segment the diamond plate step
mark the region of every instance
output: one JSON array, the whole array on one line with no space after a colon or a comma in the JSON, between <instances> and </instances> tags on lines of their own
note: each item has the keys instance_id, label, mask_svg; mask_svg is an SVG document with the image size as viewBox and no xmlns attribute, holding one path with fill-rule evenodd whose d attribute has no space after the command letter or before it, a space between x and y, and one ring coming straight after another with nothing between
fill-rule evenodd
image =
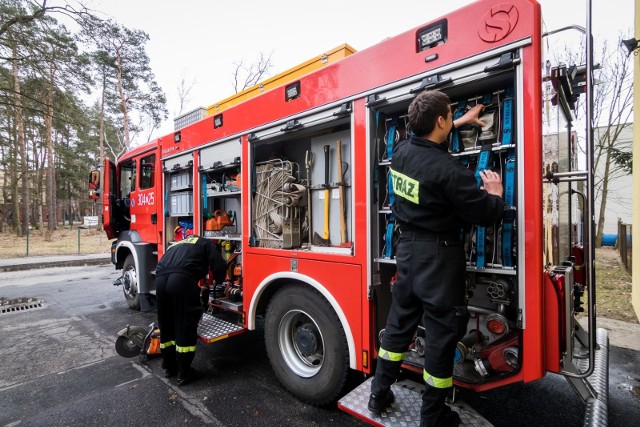
<instances>
[{"instance_id":1,"label":"diamond plate step","mask_svg":"<svg viewBox=\"0 0 640 427\"><path fill-rule=\"evenodd\" d=\"M601 328L597 328L596 333L596 340L598 347L595 352L594 369L592 375L586 379L591 385L596 393L596 397L592 397L587 399L585 407L584 426L608 426L608 408L609 360L609 345L608 330ZM579 371L584 372L589 368L589 362L587 359L577 359L576 365Z\"/></svg>"},{"instance_id":2,"label":"diamond plate step","mask_svg":"<svg viewBox=\"0 0 640 427\"><path fill-rule=\"evenodd\" d=\"M411 427L420 425L420 410L422 403L421 393L424 389L424 385L408 380L397 381L391 388L395 396L395 402L386 410L378 415L371 413L367 408L373 376L372 376L355 389L338 401L338 407L342 410L355 416L372 425L386 427ZM466 426L493 427L490 423L468 405L458 400L449 406L458 413L462 421L461 425Z\"/></svg>"},{"instance_id":3,"label":"diamond plate step","mask_svg":"<svg viewBox=\"0 0 640 427\"><path fill-rule=\"evenodd\" d=\"M245 328L237 324L220 319L209 314L205 313L202 317L199 324L197 333L201 340L207 343L211 343L217 341L239 334L245 331Z\"/></svg>"}]
</instances>

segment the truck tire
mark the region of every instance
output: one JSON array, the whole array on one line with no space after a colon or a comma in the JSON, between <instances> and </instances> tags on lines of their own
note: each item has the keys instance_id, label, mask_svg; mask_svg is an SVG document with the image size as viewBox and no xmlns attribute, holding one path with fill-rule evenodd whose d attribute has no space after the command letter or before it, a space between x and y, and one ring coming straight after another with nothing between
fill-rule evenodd
<instances>
[{"instance_id":1,"label":"truck tire","mask_svg":"<svg viewBox=\"0 0 640 427\"><path fill-rule=\"evenodd\" d=\"M348 357L348 347L344 331L338 318L331 306L321 294L312 288L298 285L287 285L278 291L271 300L267 309L265 324L265 344L273 371L279 380L289 392L301 400L314 405L323 406L336 401L345 384L349 368Z\"/></svg>"},{"instance_id":2,"label":"truck tire","mask_svg":"<svg viewBox=\"0 0 640 427\"><path fill-rule=\"evenodd\" d=\"M132 254L129 254L125 259L123 266L123 292L129 307L135 310L140 310L140 302L138 278L134 259Z\"/></svg>"}]
</instances>

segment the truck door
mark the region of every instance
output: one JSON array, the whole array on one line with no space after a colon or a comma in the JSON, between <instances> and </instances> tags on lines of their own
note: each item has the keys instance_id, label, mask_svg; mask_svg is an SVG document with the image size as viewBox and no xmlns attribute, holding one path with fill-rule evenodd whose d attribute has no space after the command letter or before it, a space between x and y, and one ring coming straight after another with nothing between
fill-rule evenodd
<instances>
[{"instance_id":1,"label":"truck door","mask_svg":"<svg viewBox=\"0 0 640 427\"><path fill-rule=\"evenodd\" d=\"M157 181L156 162L156 153L139 156L139 161L134 162L138 164L137 179L137 185L133 185L131 189L129 204L129 208L131 224L130 228L138 232L143 242L153 242L156 236L157 222L157 209L156 204L159 200L156 197L156 185Z\"/></svg>"},{"instance_id":2,"label":"truck door","mask_svg":"<svg viewBox=\"0 0 640 427\"><path fill-rule=\"evenodd\" d=\"M130 229L131 220L130 215L131 194L135 187L136 164L135 160L128 160L120 163L118 167L107 158L105 161L105 187L103 197L104 208L103 210L104 218L103 223L106 234L109 239L117 238L120 232Z\"/></svg>"},{"instance_id":3,"label":"truck door","mask_svg":"<svg viewBox=\"0 0 640 427\"><path fill-rule=\"evenodd\" d=\"M115 207L116 197L114 193L117 189L116 177L117 177L115 164L108 158L106 157L104 167L104 174L102 198L103 206L103 227L108 239L112 239L117 237L119 230L114 219L113 212Z\"/></svg>"}]
</instances>

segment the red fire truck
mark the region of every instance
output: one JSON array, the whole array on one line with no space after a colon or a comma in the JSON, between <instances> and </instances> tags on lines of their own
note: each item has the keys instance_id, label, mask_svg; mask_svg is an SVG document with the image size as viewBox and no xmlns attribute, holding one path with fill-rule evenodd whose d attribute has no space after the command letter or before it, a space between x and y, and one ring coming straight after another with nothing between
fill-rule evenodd
<instances>
[{"instance_id":1,"label":"red fire truck","mask_svg":"<svg viewBox=\"0 0 640 427\"><path fill-rule=\"evenodd\" d=\"M95 183L103 204L103 226L112 243L112 262L124 273L118 281L131 308L144 310L154 307L154 267L168 246L192 232L217 241L229 263L226 282L202 285L209 290L209 307L200 324L199 335L207 344L256 328L256 318L263 318L267 352L276 375L286 389L305 402L321 405L337 401L341 408L377 425L394 425L392 413L373 416L366 408L370 379L346 396L343 390L349 369L372 375L390 303L395 271L396 226L391 209L395 197L387 175L394 144L410 134L405 111L418 92L436 88L450 95L454 117L482 102L485 126L456 129L450 137L449 149L464 165L475 170L489 168L502 174L507 209L503 220L490 227L474 227L467 234L467 299L471 320L455 355L455 386L481 392L516 382L532 382L550 372L564 374L586 404L585 424L607 423L608 336L595 328L595 289L593 259L593 189L591 132L574 124L576 106L591 103L591 61L582 66L552 64L542 51L555 32L542 33L541 7L533 0L481 0L230 107L126 153L116 163L106 160L102 182ZM419 327L403 361L404 372L420 374L428 332ZM405 412L420 403L419 386L396 385L397 402L390 412ZM472 422L477 414L459 408L464 422Z\"/></svg>"}]
</instances>

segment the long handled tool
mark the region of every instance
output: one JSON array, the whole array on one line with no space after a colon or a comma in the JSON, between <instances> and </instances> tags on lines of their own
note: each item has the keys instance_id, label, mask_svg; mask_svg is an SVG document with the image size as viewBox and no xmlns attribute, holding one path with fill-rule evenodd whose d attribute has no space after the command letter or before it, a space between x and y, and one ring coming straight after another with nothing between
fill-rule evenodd
<instances>
[{"instance_id":1,"label":"long handled tool","mask_svg":"<svg viewBox=\"0 0 640 427\"><path fill-rule=\"evenodd\" d=\"M329 152L330 146L325 144L324 149L325 171L325 180L323 185L324 189L324 225L323 236L318 235L318 232L314 233L314 244L320 246L331 246L330 237L330 230L329 225L330 219L329 215L330 211L330 186L329 163Z\"/></svg>"},{"instance_id":2,"label":"long handled tool","mask_svg":"<svg viewBox=\"0 0 640 427\"><path fill-rule=\"evenodd\" d=\"M308 234L309 243L313 235L312 212L312 207L311 176L311 170L313 162L313 151L307 150L305 158L305 162L307 177L307 191L308 201L307 208Z\"/></svg>"},{"instance_id":3,"label":"long handled tool","mask_svg":"<svg viewBox=\"0 0 640 427\"><path fill-rule=\"evenodd\" d=\"M346 204L344 188L345 184L343 173L342 157L341 140L336 140L336 148L338 169L338 173L339 203L340 226L341 242L340 247L349 247L351 243L347 243L346 216Z\"/></svg>"}]
</instances>

